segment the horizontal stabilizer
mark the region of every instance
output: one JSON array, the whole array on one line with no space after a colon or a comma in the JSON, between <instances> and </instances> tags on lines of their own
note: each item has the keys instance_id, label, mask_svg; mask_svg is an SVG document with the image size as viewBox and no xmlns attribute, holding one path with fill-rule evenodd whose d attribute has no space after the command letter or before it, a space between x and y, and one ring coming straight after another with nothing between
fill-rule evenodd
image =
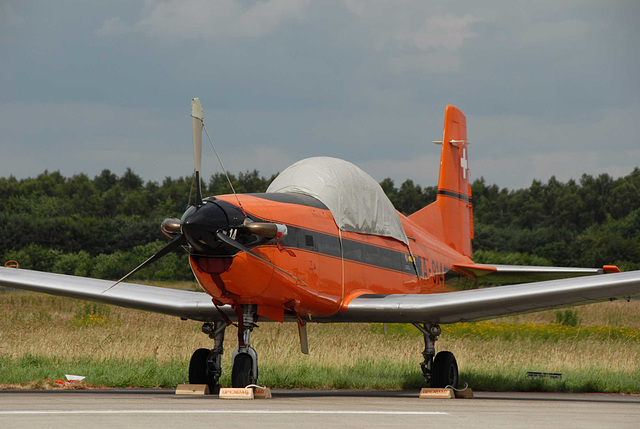
<instances>
[{"instance_id":1,"label":"horizontal stabilizer","mask_svg":"<svg viewBox=\"0 0 640 429\"><path fill-rule=\"evenodd\" d=\"M498 284L511 283L517 283L541 281L601 274L606 274L620 272L617 266L607 265L601 268L587 268L565 267L541 266L506 265L490 264L454 264L451 268L455 271L470 277L482 278L483 281L494 282Z\"/></svg>"}]
</instances>

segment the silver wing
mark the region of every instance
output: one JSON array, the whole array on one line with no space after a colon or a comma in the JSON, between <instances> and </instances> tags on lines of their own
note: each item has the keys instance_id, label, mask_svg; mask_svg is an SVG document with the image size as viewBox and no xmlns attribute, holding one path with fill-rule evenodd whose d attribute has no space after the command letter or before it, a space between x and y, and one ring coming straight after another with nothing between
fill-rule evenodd
<instances>
[{"instance_id":1,"label":"silver wing","mask_svg":"<svg viewBox=\"0 0 640 429\"><path fill-rule=\"evenodd\" d=\"M352 300L345 311L337 315L342 322L435 323L444 324L484 319L570 305L583 304L629 297L640 294L640 271L629 272L522 284L426 295L362 295Z\"/></svg>"},{"instance_id":2,"label":"silver wing","mask_svg":"<svg viewBox=\"0 0 640 429\"><path fill-rule=\"evenodd\" d=\"M442 324L490 318L575 304L581 304L619 298L626 298L640 294L640 271L628 272L514 285L436 294L363 295L351 300L346 310L327 317L313 318L317 322L343 322L438 323ZM0 286L23 289L94 301L202 321L223 320L207 293L172 289L129 283L122 283L110 289L112 281L102 280L12 268L0 268ZM230 319L235 319L235 313L228 305L221 308Z\"/></svg>"},{"instance_id":3,"label":"silver wing","mask_svg":"<svg viewBox=\"0 0 640 429\"><path fill-rule=\"evenodd\" d=\"M209 295L205 293L129 283L121 283L111 288L113 281L50 273L14 268L0 268L0 286L12 288L23 289L55 295L88 300L130 308L154 312L191 319L203 321L223 320L220 314L213 304ZM222 310L231 317L235 318L235 313L229 306L222 306Z\"/></svg>"}]
</instances>

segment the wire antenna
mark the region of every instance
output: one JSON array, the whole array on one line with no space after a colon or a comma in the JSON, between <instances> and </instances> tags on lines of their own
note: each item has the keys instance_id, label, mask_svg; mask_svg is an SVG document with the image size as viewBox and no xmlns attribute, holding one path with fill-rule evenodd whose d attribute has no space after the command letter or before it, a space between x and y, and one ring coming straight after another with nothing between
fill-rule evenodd
<instances>
[{"instance_id":1,"label":"wire antenna","mask_svg":"<svg viewBox=\"0 0 640 429\"><path fill-rule=\"evenodd\" d=\"M234 195L245 217L248 217L240 201L227 172L219 155L207 130L203 123L203 128L208 139L214 151L222 169L224 173Z\"/></svg>"}]
</instances>

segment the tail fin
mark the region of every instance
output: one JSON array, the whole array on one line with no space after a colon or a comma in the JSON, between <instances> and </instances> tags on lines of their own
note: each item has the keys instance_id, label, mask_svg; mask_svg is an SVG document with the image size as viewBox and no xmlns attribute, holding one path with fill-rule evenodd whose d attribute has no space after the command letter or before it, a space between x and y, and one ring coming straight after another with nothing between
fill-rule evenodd
<instances>
[{"instance_id":1,"label":"tail fin","mask_svg":"<svg viewBox=\"0 0 640 429\"><path fill-rule=\"evenodd\" d=\"M409 218L459 252L470 257L472 252L471 243L474 234L473 229L472 198L469 181L468 146L465 115L455 106L447 105L445 115L443 137L442 142L434 142L442 145L440 168L437 197L435 202L412 214Z\"/></svg>"}]
</instances>

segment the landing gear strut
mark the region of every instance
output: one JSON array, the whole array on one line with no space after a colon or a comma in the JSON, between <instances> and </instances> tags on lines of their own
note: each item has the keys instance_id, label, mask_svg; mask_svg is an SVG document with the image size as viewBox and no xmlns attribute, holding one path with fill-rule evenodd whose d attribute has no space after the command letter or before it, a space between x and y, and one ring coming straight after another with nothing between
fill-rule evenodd
<instances>
[{"instance_id":1,"label":"landing gear strut","mask_svg":"<svg viewBox=\"0 0 640 429\"><path fill-rule=\"evenodd\" d=\"M250 345L250 335L254 327L257 327L257 305L240 305L238 309L238 346L232 354L233 365L232 370L232 387L245 387L251 384L256 384L258 377L258 362L257 353ZM222 372L221 359L223 352L224 333L227 323L221 321L213 323L203 323L202 331L214 340L214 348L210 350L203 348L196 350L192 355L189 366L189 384L208 384L210 393L218 393L220 388L219 381Z\"/></svg>"},{"instance_id":2,"label":"landing gear strut","mask_svg":"<svg viewBox=\"0 0 640 429\"><path fill-rule=\"evenodd\" d=\"M209 386L209 391L214 394L219 392L219 380L222 372L221 359L223 352L224 333L227 324L223 322L215 322L215 324L209 323L205 323L202 328L202 331L214 340L214 348L211 350L204 348L199 349L194 352L191 358L189 366L189 384L205 384Z\"/></svg>"},{"instance_id":3,"label":"landing gear strut","mask_svg":"<svg viewBox=\"0 0 640 429\"><path fill-rule=\"evenodd\" d=\"M426 381L431 387L442 388L449 386L456 388L458 383L459 374L456 360L452 352L446 351L442 351L435 355L435 343L441 333L441 329L439 325L435 324L421 324L413 323L423 334L425 344L425 348L423 352L424 360L421 364L421 368Z\"/></svg>"},{"instance_id":4,"label":"landing gear strut","mask_svg":"<svg viewBox=\"0 0 640 429\"><path fill-rule=\"evenodd\" d=\"M252 304L241 306L242 318L238 313L238 339L239 345L234 351L232 357L233 364L232 371L232 387L245 387L251 384L256 384L258 377L258 364L257 353L250 345L250 335L254 327L256 327L257 315L257 306Z\"/></svg>"}]
</instances>

